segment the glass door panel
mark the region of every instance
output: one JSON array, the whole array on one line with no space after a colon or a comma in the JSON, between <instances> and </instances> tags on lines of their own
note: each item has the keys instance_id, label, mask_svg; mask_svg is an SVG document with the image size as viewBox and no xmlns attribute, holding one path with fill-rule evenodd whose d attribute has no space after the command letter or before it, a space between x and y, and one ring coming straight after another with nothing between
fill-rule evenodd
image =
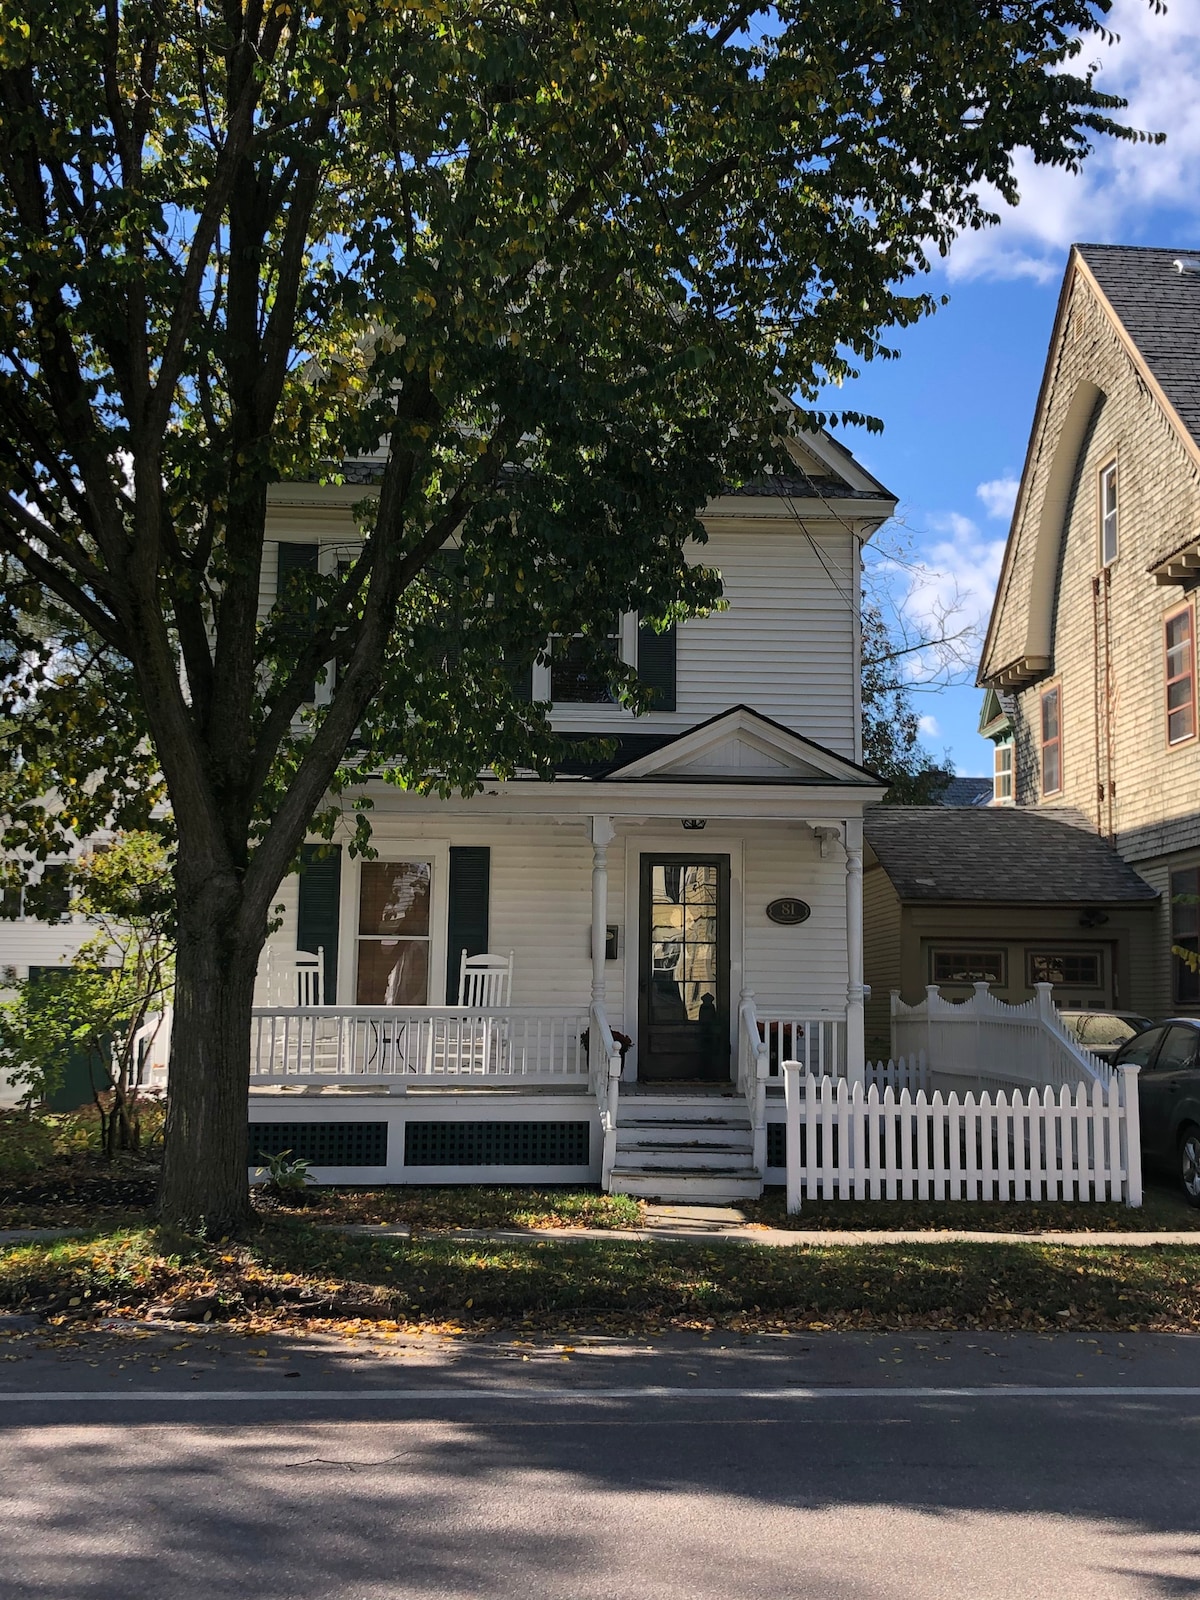
<instances>
[{"instance_id":1,"label":"glass door panel","mask_svg":"<svg viewBox=\"0 0 1200 1600\"><path fill-rule=\"evenodd\" d=\"M723 1079L729 1076L728 997L728 857L642 857L639 1076L649 1080L678 1078Z\"/></svg>"}]
</instances>

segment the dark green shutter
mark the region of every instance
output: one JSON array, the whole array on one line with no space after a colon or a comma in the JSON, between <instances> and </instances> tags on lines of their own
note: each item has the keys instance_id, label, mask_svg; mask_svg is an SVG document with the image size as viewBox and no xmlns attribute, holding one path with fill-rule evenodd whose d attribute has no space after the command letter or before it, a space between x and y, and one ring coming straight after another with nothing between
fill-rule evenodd
<instances>
[{"instance_id":1,"label":"dark green shutter","mask_svg":"<svg viewBox=\"0 0 1200 1600\"><path fill-rule=\"evenodd\" d=\"M324 951L324 998L326 1004L336 1004L336 981L339 927L341 846L304 846L302 853L299 881L299 899L297 923L297 949L314 953L321 947Z\"/></svg>"},{"instance_id":2,"label":"dark green shutter","mask_svg":"<svg viewBox=\"0 0 1200 1600\"><path fill-rule=\"evenodd\" d=\"M674 711L676 707L676 632L674 625L661 634L648 625L641 625L638 635L638 674L641 680L652 692L652 710Z\"/></svg>"},{"instance_id":3,"label":"dark green shutter","mask_svg":"<svg viewBox=\"0 0 1200 1600\"><path fill-rule=\"evenodd\" d=\"M319 546L315 543L281 542L278 545L277 597L282 597L286 592L288 582L292 575L299 572L318 572ZM298 625L293 645L298 650L303 647L306 637ZM311 596L308 608L309 622L315 620L316 610L316 598ZM305 700L311 701L315 698L316 682L306 689Z\"/></svg>"},{"instance_id":4,"label":"dark green shutter","mask_svg":"<svg viewBox=\"0 0 1200 1600\"><path fill-rule=\"evenodd\" d=\"M533 695L533 663L523 667L513 667L512 672L513 697L520 703L525 704L532 703Z\"/></svg>"},{"instance_id":5,"label":"dark green shutter","mask_svg":"<svg viewBox=\"0 0 1200 1600\"><path fill-rule=\"evenodd\" d=\"M490 847L451 847L450 852L446 1004L457 1005L459 997L459 979L462 954L475 955L487 952L489 933Z\"/></svg>"}]
</instances>

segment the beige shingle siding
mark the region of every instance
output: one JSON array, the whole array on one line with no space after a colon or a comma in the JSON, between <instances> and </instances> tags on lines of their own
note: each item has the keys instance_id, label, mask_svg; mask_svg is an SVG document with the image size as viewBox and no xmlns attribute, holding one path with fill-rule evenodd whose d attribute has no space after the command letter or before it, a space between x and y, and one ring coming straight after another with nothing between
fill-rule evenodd
<instances>
[{"instance_id":1,"label":"beige shingle siding","mask_svg":"<svg viewBox=\"0 0 1200 1600\"><path fill-rule=\"evenodd\" d=\"M1097 498L1098 470L1116 454L1119 462L1119 550L1108 593L1109 732L1112 749L1112 829L1120 852L1131 860L1200 845L1200 745L1197 741L1172 749L1166 743L1163 626L1165 614L1184 597L1178 587L1159 587L1146 569L1159 553L1200 528L1200 474L1178 434L1143 381L1108 317L1084 280L1076 276L1048 405L1046 429L1031 464L1032 477L991 660L993 666L1020 652L1014 642L1023 632L1034 531L1044 474L1063 414L1079 381L1096 382L1104 395L1085 440L1064 530L1054 608L1054 651L1051 676L1022 690L1017 697L1016 735L1018 803L1040 805L1040 699L1049 682L1062 688L1063 792L1049 803L1073 807L1103 831L1109 831L1108 801L1098 808L1098 785L1108 779L1103 694L1106 655L1103 599L1094 607L1093 582L1100 570Z\"/></svg>"},{"instance_id":2,"label":"beige shingle siding","mask_svg":"<svg viewBox=\"0 0 1200 1600\"><path fill-rule=\"evenodd\" d=\"M866 1006L866 1030L868 1057L872 1059L886 1057L890 1052L890 993L893 988L900 989L902 980L901 964L902 918L900 900L880 864L868 865L863 879L864 921L864 976L872 991Z\"/></svg>"}]
</instances>

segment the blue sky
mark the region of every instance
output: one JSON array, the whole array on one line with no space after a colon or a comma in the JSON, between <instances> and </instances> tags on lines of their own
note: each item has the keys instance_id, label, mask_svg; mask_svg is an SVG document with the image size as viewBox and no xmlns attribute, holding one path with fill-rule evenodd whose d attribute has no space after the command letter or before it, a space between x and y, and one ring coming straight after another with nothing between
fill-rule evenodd
<instances>
[{"instance_id":1,"label":"blue sky","mask_svg":"<svg viewBox=\"0 0 1200 1600\"><path fill-rule=\"evenodd\" d=\"M893 341L901 350L900 360L872 365L829 404L841 402L884 419L883 436L842 429L839 435L900 499L899 526L887 534L908 544L911 564L892 575L901 609L918 625L950 608L957 627L985 625L1006 536L1013 493L1021 470L1067 252L1072 242L1115 242L1200 249L1200 0L1171 0L1167 16L1155 16L1148 0L1116 0L1109 21L1121 40L1111 48L1095 43L1087 53L1102 64L1100 83L1130 99L1129 123L1168 133L1166 146L1101 143L1078 177L1019 161L1023 202L988 233L965 237L928 281L933 292L950 294L950 305ZM969 683L918 689L915 699L924 719L925 743L935 755L947 750L960 774L991 773L991 747L975 734L980 699L969 670ZM978 642L966 641L959 677L978 660Z\"/></svg>"}]
</instances>

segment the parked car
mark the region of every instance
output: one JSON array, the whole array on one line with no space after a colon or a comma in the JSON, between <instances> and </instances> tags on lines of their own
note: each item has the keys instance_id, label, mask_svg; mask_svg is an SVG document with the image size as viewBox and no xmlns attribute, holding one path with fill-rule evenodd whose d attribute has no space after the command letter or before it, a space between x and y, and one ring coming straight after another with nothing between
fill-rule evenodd
<instances>
[{"instance_id":1,"label":"parked car","mask_svg":"<svg viewBox=\"0 0 1200 1600\"><path fill-rule=\"evenodd\" d=\"M1200 1208L1200 1019L1175 1018L1156 1025L1128 1040L1117 1052L1113 1065L1137 1064L1140 1069L1138 1077L1142 1152L1146 1162L1179 1175L1189 1204Z\"/></svg>"},{"instance_id":2,"label":"parked car","mask_svg":"<svg viewBox=\"0 0 1200 1600\"><path fill-rule=\"evenodd\" d=\"M1062 1021L1067 1030L1081 1045L1102 1059L1111 1062L1121 1047L1129 1040L1152 1026L1152 1020L1137 1013L1122 1011L1088 1010L1070 1010L1061 1012Z\"/></svg>"}]
</instances>

